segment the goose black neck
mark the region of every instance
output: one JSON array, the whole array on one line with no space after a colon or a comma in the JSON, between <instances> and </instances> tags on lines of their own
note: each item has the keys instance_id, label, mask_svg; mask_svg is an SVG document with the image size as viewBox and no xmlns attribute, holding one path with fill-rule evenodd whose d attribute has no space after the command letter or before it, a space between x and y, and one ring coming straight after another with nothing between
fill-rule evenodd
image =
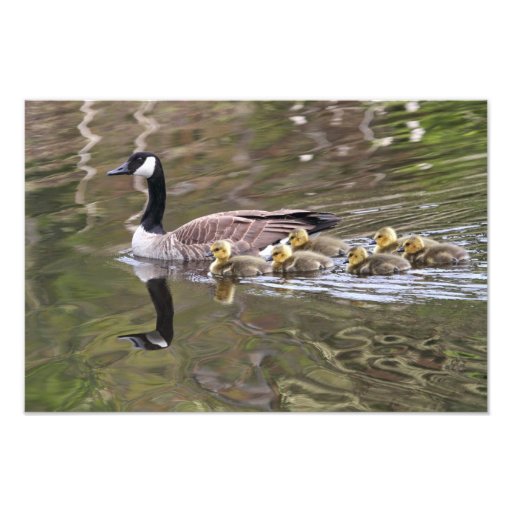
<instances>
[{"instance_id":1,"label":"goose black neck","mask_svg":"<svg viewBox=\"0 0 512 512\"><path fill-rule=\"evenodd\" d=\"M156 168L152 177L148 178L148 191L149 199L142 218L141 224L146 232L161 234L165 233L162 224L162 220L165 209L166 199L166 192L164 175L160 164L158 163Z\"/></svg>"}]
</instances>

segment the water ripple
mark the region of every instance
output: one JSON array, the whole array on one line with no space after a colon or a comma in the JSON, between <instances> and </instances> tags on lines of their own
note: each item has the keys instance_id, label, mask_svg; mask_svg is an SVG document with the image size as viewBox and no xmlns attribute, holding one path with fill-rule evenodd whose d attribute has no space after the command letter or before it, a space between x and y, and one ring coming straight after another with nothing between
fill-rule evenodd
<instances>
[{"instance_id":1,"label":"water ripple","mask_svg":"<svg viewBox=\"0 0 512 512\"><path fill-rule=\"evenodd\" d=\"M87 144L78 152L79 160L77 167L86 173L79 183L75 195L75 202L80 205L84 205L86 213L86 226L78 232L84 232L90 229L93 225L96 214L96 202L86 203L85 196L88 182L97 174L97 170L88 164L91 158L90 150L100 141L102 137L92 132L88 125L93 119L97 112L91 108L94 102L90 101L85 101L79 110L85 114L83 119L77 127L83 137L88 140Z\"/></svg>"}]
</instances>

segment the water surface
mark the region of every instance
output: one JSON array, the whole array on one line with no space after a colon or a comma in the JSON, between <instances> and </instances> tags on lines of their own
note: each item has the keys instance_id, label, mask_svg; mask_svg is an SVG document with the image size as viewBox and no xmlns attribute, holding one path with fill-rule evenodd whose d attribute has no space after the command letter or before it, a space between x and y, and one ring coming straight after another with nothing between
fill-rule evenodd
<instances>
[{"instance_id":1,"label":"water surface","mask_svg":"<svg viewBox=\"0 0 512 512\"><path fill-rule=\"evenodd\" d=\"M332 102L27 102L26 113L26 410L36 411L485 411L487 406L487 140L486 102ZM472 261L459 267L413 270L400 276L359 278L345 273L339 261L334 270L319 274L220 281L207 276L208 262L185 264L140 261L130 253L130 241L146 199L144 180L130 177L106 178L105 172L123 163L133 151L147 149L160 155L166 172L168 199L163 226L170 230L198 216L219 211L243 208L303 208L334 212L343 220L331 233L364 245L379 226L392 225L401 233L416 232L465 246Z\"/></svg>"}]
</instances>

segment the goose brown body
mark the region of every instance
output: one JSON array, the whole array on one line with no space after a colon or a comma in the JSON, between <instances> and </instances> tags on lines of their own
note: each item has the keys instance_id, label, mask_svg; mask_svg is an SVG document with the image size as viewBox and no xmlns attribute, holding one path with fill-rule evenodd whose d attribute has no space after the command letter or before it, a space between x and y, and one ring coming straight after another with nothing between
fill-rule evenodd
<instances>
[{"instance_id":1,"label":"goose brown body","mask_svg":"<svg viewBox=\"0 0 512 512\"><path fill-rule=\"evenodd\" d=\"M277 242L286 237L290 231L300 227L312 233L327 229L335 225L340 219L333 214L296 209L284 209L276 211L252 210L239 210L216 213L197 218L170 232L164 232L162 221L166 200L165 180L162 166L158 157L152 153L140 152L131 155L127 162L118 168L110 171L108 175L139 175L147 178L149 198L140 225L135 232L132 239L132 251L137 256L165 260L203 260L211 244L220 239L226 240L231 244L233 254L255 254L269 245Z\"/></svg>"},{"instance_id":2,"label":"goose brown body","mask_svg":"<svg viewBox=\"0 0 512 512\"><path fill-rule=\"evenodd\" d=\"M348 253L348 259L347 272L359 275L389 275L406 270L411 268L410 262L396 255L390 254L369 255L363 247L359 246L351 249Z\"/></svg>"},{"instance_id":3,"label":"goose brown body","mask_svg":"<svg viewBox=\"0 0 512 512\"><path fill-rule=\"evenodd\" d=\"M334 266L333 260L327 256L314 252L305 250L292 253L291 247L287 245L277 245L272 251L272 258L273 260L272 267L275 272L282 272L286 273L291 272L310 271L323 270Z\"/></svg>"},{"instance_id":4,"label":"goose brown body","mask_svg":"<svg viewBox=\"0 0 512 512\"><path fill-rule=\"evenodd\" d=\"M314 238L309 238L308 232L304 229L300 228L291 232L288 237L294 252L304 250L308 250L322 254L326 256L333 257L345 255L349 249L349 244L342 240L334 237L323 235L317 236Z\"/></svg>"},{"instance_id":5,"label":"goose brown body","mask_svg":"<svg viewBox=\"0 0 512 512\"><path fill-rule=\"evenodd\" d=\"M334 215L301 210L282 210L270 212L259 210L239 210L212 214L195 219L175 230L164 234L154 234L146 231L141 224L132 238L132 247L135 255L144 257L168 260L201 260L212 242L221 239L226 239L231 243L233 254L256 254L261 250L285 237L289 231L297 226L303 226L313 232L319 229L326 229L336 223L337 219Z\"/></svg>"},{"instance_id":6,"label":"goose brown body","mask_svg":"<svg viewBox=\"0 0 512 512\"><path fill-rule=\"evenodd\" d=\"M431 246L425 245L424 241L421 237L413 236L407 239L403 244L404 256L409 262L419 265L446 265L457 264L468 260L470 255L462 248L453 244L447 243L441 243Z\"/></svg>"}]
</instances>

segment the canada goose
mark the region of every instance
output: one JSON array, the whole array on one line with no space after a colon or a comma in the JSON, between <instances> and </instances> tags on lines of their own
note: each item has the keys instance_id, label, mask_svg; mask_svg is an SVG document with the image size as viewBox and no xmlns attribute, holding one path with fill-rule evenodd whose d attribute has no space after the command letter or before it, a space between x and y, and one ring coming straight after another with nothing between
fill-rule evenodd
<instances>
[{"instance_id":1,"label":"canada goose","mask_svg":"<svg viewBox=\"0 0 512 512\"><path fill-rule=\"evenodd\" d=\"M369 255L364 247L358 246L349 250L348 255L348 259L347 272L360 275L387 275L406 270L412 267L405 259L395 255L389 254Z\"/></svg>"},{"instance_id":2,"label":"canada goose","mask_svg":"<svg viewBox=\"0 0 512 512\"><path fill-rule=\"evenodd\" d=\"M378 230L373 237L374 242L377 246L374 251L374 254L385 253L395 253L408 237L406 236L398 238L395 230L391 227L385 227ZM437 244L438 242L430 238L424 237L420 237L424 240L425 246L431 246Z\"/></svg>"},{"instance_id":3,"label":"canada goose","mask_svg":"<svg viewBox=\"0 0 512 512\"><path fill-rule=\"evenodd\" d=\"M307 230L300 228L294 230L289 234L288 239L291 244L293 251L306 250L310 250L331 257L344 256L349 249L349 245L345 242L343 240L328 236L318 236L310 240Z\"/></svg>"},{"instance_id":4,"label":"canada goose","mask_svg":"<svg viewBox=\"0 0 512 512\"><path fill-rule=\"evenodd\" d=\"M272 257L273 261L272 266L273 270L277 272L292 272L307 271L322 270L328 268L333 267L334 263L332 259L324 255L310 251L300 251L293 253L291 246L282 244L275 246L272 251Z\"/></svg>"},{"instance_id":5,"label":"canada goose","mask_svg":"<svg viewBox=\"0 0 512 512\"><path fill-rule=\"evenodd\" d=\"M468 253L462 248L450 243L441 243L428 247L422 238L417 236L412 236L405 240L404 244L399 250L399 252L405 252L405 258L413 263L427 265L435 265L456 264L469 259Z\"/></svg>"},{"instance_id":6,"label":"canada goose","mask_svg":"<svg viewBox=\"0 0 512 512\"><path fill-rule=\"evenodd\" d=\"M215 261L211 264L209 269L211 273L215 275L239 277L247 277L260 275L272 272L272 266L263 259L256 256L242 255L231 257L231 244L225 240L220 240L211 245L210 252L215 257Z\"/></svg>"},{"instance_id":7,"label":"canada goose","mask_svg":"<svg viewBox=\"0 0 512 512\"><path fill-rule=\"evenodd\" d=\"M313 212L305 210L282 210L271 212L259 210L244 210L215 213L195 219L171 232L165 232L162 223L166 200L166 192L163 168L159 158L151 152L137 152L130 156L127 162L106 175L137 175L147 177L149 199L139 226L132 237L132 249L135 256L167 260L203 260L210 244L217 240L224 239L231 242L234 254L247 253L254 253L282 239L292 230L298 227L302 227L312 233L327 229L335 225L341 219L330 213Z\"/></svg>"}]
</instances>

